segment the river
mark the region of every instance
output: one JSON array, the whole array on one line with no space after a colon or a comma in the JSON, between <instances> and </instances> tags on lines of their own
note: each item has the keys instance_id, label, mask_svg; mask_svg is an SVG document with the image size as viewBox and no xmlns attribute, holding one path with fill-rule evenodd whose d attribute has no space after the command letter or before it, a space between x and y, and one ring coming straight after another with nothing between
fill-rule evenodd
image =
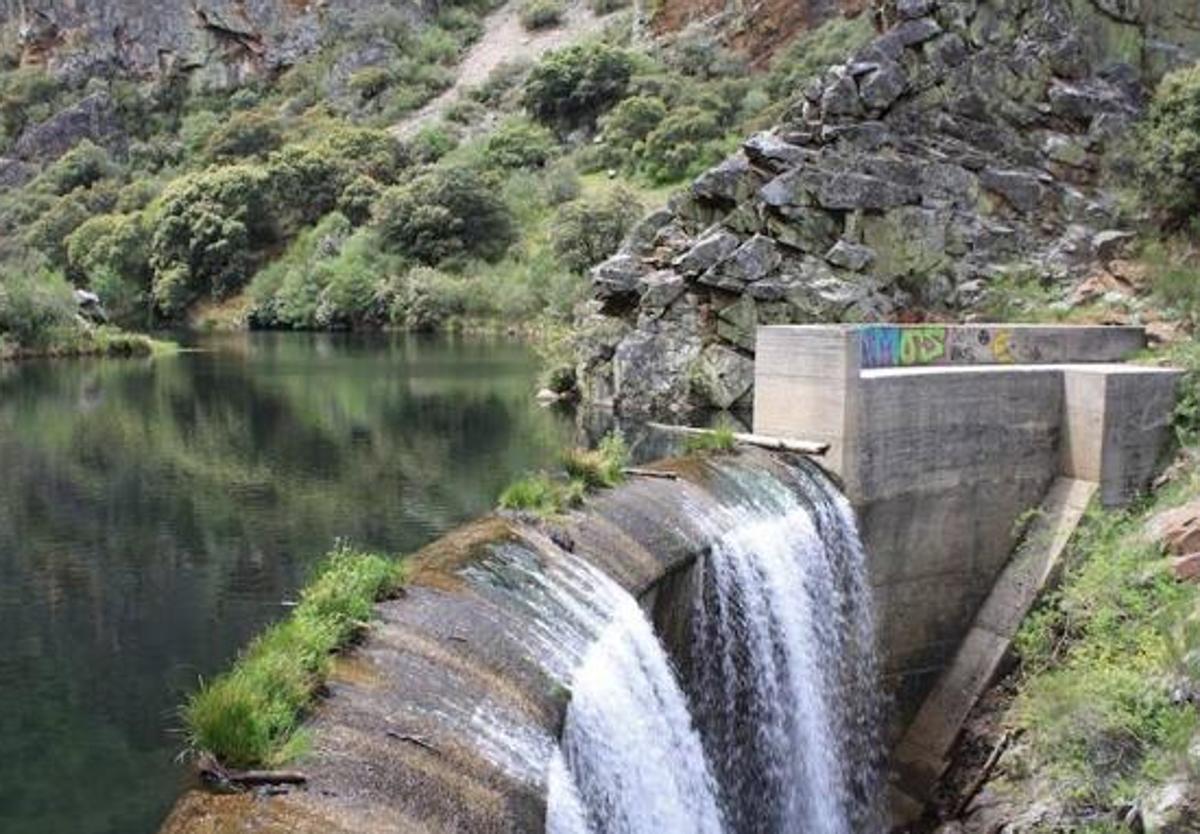
<instances>
[{"instance_id":1,"label":"river","mask_svg":"<svg viewBox=\"0 0 1200 834\"><path fill-rule=\"evenodd\" d=\"M146 834L155 831L187 776L174 760L182 746L176 709L200 678L220 672L255 632L282 615L313 562L340 536L363 547L403 554L492 506L502 486L524 470L551 464L572 434L569 420L533 404L537 361L530 351L514 343L465 339L315 334L241 334L196 338L188 352L149 360L50 361L0 365L0 832L32 834Z\"/></svg>"}]
</instances>

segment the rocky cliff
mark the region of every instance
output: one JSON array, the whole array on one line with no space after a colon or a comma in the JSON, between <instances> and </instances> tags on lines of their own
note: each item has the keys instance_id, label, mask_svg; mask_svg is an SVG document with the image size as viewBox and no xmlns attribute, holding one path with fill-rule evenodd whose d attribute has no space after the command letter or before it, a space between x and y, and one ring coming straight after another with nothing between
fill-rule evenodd
<instances>
[{"instance_id":1,"label":"rocky cliff","mask_svg":"<svg viewBox=\"0 0 1200 834\"><path fill-rule=\"evenodd\" d=\"M44 64L57 75L76 81L117 73L139 77L155 77L172 72L188 73L199 88L224 89L288 66L317 49L326 38L354 24L356 17L389 12L419 21L424 11L421 0L191 0L187 2L153 2L149 0L0 0L0 30L24 64Z\"/></svg>"},{"instance_id":2,"label":"rocky cliff","mask_svg":"<svg viewBox=\"0 0 1200 834\"><path fill-rule=\"evenodd\" d=\"M1103 187L1102 162L1140 113L1148 85L1165 70L1200 55L1200 7L1191 0L887 0L874 10L887 28L877 39L800 94L785 123L749 139L737 153L700 177L668 207L646 218L619 254L593 270L593 299L580 311L577 373L585 400L626 413L660 413L750 405L755 327L760 323L965 317L980 306L994 280L1019 268L1055 282L1065 297L1123 242L1115 196Z\"/></svg>"}]
</instances>

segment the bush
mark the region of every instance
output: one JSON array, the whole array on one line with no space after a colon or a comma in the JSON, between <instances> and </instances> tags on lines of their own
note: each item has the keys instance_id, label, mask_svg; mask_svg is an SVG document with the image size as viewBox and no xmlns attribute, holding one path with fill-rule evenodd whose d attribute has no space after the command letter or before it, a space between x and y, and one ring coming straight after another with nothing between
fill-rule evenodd
<instances>
[{"instance_id":1,"label":"bush","mask_svg":"<svg viewBox=\"0 0 1200 834\"><path fill-rule=\"evenodd\" d=\"M233 165L183 177L171 184L150 211L150 224L152 229L150 262L154 272L153 296L157 306L167 315L177 315L194 299L204 293L219 296L242 285L249 276L255 250L269 245L276 238L269 208L269 176L261 169L247 165Z\"/></svg>"},{"instance_id":2,"label":"bush","mask_svg":"<svg viewBox=\"0 0 1200 834\"><path fill-rule=\"evenodd\" d=\"M145 310L145 298L150 285L151 272L149 264L149 235L140 214L99 215L82 224L66 241L67 259L71 272L87 283L99 296L110 316L121 322L130 323L141 318Z\"/></svg>"},{"instance_id":3,"label":"bush","mask_svg":"<svg viewBox=\"0 0 1200 834\"><path fill-rule=\"evenodd\" d=\"M40 67L28 67L0 73L0 147L16 139L26 127L50 117L64 92L62 85Z\"/></svg>"},{"instance_id":4,"label":"bush","mask_svg":"<svg viewBox=\"0 0 1200 834\"><path fill-rule=\"evenodd\" d=\"M528 59L518 57L500 62L490 73L482 85L470 91L471 99L494 108L502 107L507 98L523 84L533 65Z\"/></svg>"},{"instance_id":5,"label":"bush","mask_svg":"<svg viewBox=\"0 0 1200 834\"><path fill-rule=\"evenodd\" d=\"M374 204L379 198L383 191L383 187L373 179L366 175L359 175L343 189L337 203L337 209L356 226L363 225L369 221Z\"/></svg>"},{"instance_id":6,"label":"bush","mask_svg":"<svg viewBox=\"0 0 1200 834\"><path fill-rule=\"evenodd\" d=\"M626 236L638 221L643 211L633 194L622 188L617 188L605 196L569 203L560 208L554 221L553 234L555 252L567 267L580 273L601 262L616 252Z\"/></svg>"},{"instance_id":7,"label":"bush","mask_svg":"<svg viewBox=\"0 0 1200 834\"><path fill-rule=\"evenodd\" d=\"M374 221L386 246L396 253L409 256L430 265L435 265L448 258L465 255L491 260L499 259L515 239L515 229L509 209L495 194L495 190L475 173L459 168L435 167L407 184L386 189L376 207Z\"/></svg>"},{"instance_id":8,"label":"bush","mask_svg":"<svg viewBox=\"0 0 1200 834\"><path fill-rule=\"evenodd\" d=\"M546 124L568 128L590 123L624 97L634 70L634 59L630 52L598 43L573 46L550 53L534 67L525 83L522 102L534 117Z\"/></svg>"},{"instance_id":9,"label":"bush","mask_svg":"<svg viewBox=\"0 0 1200 834\"><path fill-rule=\"evenodd\" d=\"M668 110L665 102L656 96L638 95L624 100L602 119L601 124L603 141L626 151L633 151L638 144L642 142L666 119Z\"/></svg>"},{"instance_id":10,"label":"bush","mask_svg":"<svg viewBox=\"0 0 1200 834\"><path fill-rule=\"evenodd\" d=\"M1161 82L1137 137L1138 182L1144 199L1170 226L1178 227L1194 219L1200 210L1200 64L1169 74Z\"/></svg>"},{"instance_id":11,"label":"bush","mask_svg":"<svg viewBox=\"0 0 1200 834\"><path fill-rule=\"evenodd\" d=\"M99 181L116 173L116 168L106 150L93 144L90 140L84 139L46 169L41 179L55 194L65 195L79 188L87 188Z\"/></svg>"},{"instance_id":12,"label":"bush","mask_svg":"<svg viewBox=\"0 0 1200 834\"><path fill-rule=\"evenodd\" d=\"M499 499L500 508L512 511L530 512L540 516L556 515L566 509L579 506L582 502L586 488L582 482L576 481L564 484L554 480L544 473L525 476L509 485L502 493Z\"/></svg>"},{"instance_id":13,"label":"bush","mask_svg":"<svg viewBox=\"0 0 1200 834\"><path fill-rule=\"evenodd\" d=\"M640 168L647 176L658 182L672 182L680 180L698 168L718 160L722 151L712 143L723 135L716 117L710 112L695 106L687 106L671 112L664 121L647 136L641 153Z\"/></svg>"},{"instance_id":14,"label":"bush","mask_svg":"<svg viewBox=\"0 0 1200 834\"><path fill-rule=\"evenodd\" d=\"M561 21L565 12L565 6L562 0L523 0L519 12L520 20L525 29L533 31L558 25Z\"/></svg>"},{"instance_id":15,"label":"bush","mask_svg":"<svg viewBox=\"0 0 1200 834\"><path fill-rule=\"evenodd\" d=\"M0 264L0 334L23 347L34 348L47 346L61 336L63 331L78 329L77 307L71 286L61 273L51 268L44 261L28 258L20 262Z\"/></svg>"},{"instance_id":16,"label":"bush","mask_svg":"<svg viewBox=\"0 0 1200 834\"><path fill-rule=\"evenodd\" d=\"M424 126L409 140L408 145L409 152L415 161L422 164L431 164L435 163L458 146L458 139L456 134L448 129L442 124Z\"/></svg>"},{"instance_id":17,"label":"bush","mask_svg":"<svg viewBox=\"0 0 1200 834\"><path fill-rule=\"evenodd\" d=\"M66 251L65 242L69 235L90 218L94 212L85 199L84 192L80 190L57 199L29 225L24 236L25 244L45 256L54 266L61 267L66 265Z\"/></svg>"},{"instance_id":18,"label":"bush","mask_svg":"<svg viewBox=\"0 0 1200 834\"><path fill-rule=\"evenodd\" d=\"M225 161L256 157L264 157L281 146L283 141L281 124L277 118L255 111L236 113L213 131L206 144L206 156L212 160Z\"/></svg>"},{"instance_id":19,"label":"bush","mask_svg":"<svg viewBox=\"0 0 1200 834\"><path fill-rule=\"evenodd\" d=\"M401 281L392 301L391 316L393 322L413 332L433 332L439 330L451 319L466 312L470 288L467 280L427 267L417 267L408 272Z\"/></svg>"},{"instance_id":20,"label":"bush","mask_svg":"<svg viewBox=\"0 0 1200 834\"><path fill-rule=\"evenodd\" d=\"M318 568L289 619L266 630L241 655L231 671L200 687L183 708L188 744L194 752L208 752L228 767L241 768L280 764L290 751L289 742L328 672L330 654L352 641L374 614L374 602L395 593L403 583L404 573L402 564L382 556L359 553L343 545L332 551Z\"/></svg>"},{"instance_id":21,"label":"bush","mask_svg":"<svg viewBox=\"0 0 1200 834\"><path fill-rule=\"evenodd\" d=\"M623 437L618 431L606 436L595 450L573 449L566 452L563 457L563 464L569 478L581 482L590 490L612 488L625 480L624 470L629 460L628 450Z\"/></svg>"},{"instance_id":22,"label":"bush","mask_svg":"<svg viewBox=\"0 0 1200 834\"><path fill-rule=\"evenodd\" d=\"M489 135L484 146L483 157L486 164L494 168L509 170L524 168L541 168L552 158L557 148L553 135L546 128L523 119L511 119L501 125Z\"/></svg>"},{"instance_id":23,"label":"bush","mask_svg":"<svg viewBox=\"0 0 1200 834\"><path fill-rule=\"evenodd\" d=\"M690 454L701 453L730 453L736 448L736 437L732 428L726 425L701 434L687 435L684 441L685 452Z\"/></svg>"}]
</instances>

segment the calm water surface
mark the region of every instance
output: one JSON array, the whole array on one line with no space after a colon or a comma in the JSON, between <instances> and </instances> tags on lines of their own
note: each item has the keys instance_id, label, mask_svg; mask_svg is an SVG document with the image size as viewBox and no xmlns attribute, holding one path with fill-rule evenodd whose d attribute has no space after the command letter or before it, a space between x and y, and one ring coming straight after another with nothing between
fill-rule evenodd
<instances>
[{"instance_id":1,"label":"calm water surface","mask_svg":"<svg viewBox=\"0 0 1200 834\"><path fill-rule=\"evenodd\" d=\"M312 563L340 536L367 547L405 553L491 506L502 486L523 470L549 464L571 435L568 422L532 404L536 361L525 348L501 342L292 334L255 334L201 340L202 351L156 360L0 364L0 831L4 834L142 834L155 831L183 781L182 769L171 763L180 746L175 709L199 677L219 671L257 630L280 615Z\"/></svg>"}]
</instances>

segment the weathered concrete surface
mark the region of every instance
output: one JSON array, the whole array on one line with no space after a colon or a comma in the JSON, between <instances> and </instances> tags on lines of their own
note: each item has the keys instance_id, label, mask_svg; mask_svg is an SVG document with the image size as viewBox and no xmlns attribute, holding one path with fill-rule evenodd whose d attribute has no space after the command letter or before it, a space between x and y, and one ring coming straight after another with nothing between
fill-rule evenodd
<instances>
[{"instance_id":1,"label":"weathered concrete surface","mask_svg":"<svg viewBox=\"0 0 1200 834\"><path fill-rule=\"evenodd\" d=\"M590 499L586 508L552 524L510 517L487 517L439 540L412 557L413 574L405 597L378 605L379 617L363 644L339 662L328 691L308 725L314 748L296 766L308 775L308 785L279 796L216 795L195 789L181 799L162 829L163 834L230 834L290 832L297 834L401 834L455 832L527 834L544 830L544 758L531 763L520 756L528 739L556 740L566 708L566 694L529 651L535 627L531 611L494 586L467 579L464 572L479 568L497 548L519 548L540 560L563 559L561 546L600 569L640 599L653 616L669 650L686 656L690 602L687 568L702 556L711 536L699 515L715 508L738 487L702 459L686 459L656 465L679 474L679 480L640 478ZM794 472L784 458L748 449L724 460L793 484Z\"/></svg>"},{"instance_id":2,"label":"weathered concrete surface","mask_svg":"<svg viewBox=\"0 0 1200 834\"><path fill-rule=\"evenodd\" d=\"M995 584L952 661L906 731L893 756L894 769L899 778L896 787L901 795L893 806L918 812L948 765L947 759L965 719L997 674L1020 625L1042 591L1057 578L1063 552L1097 490L1095 482L1059 477L1053 484L1021 544Z\"/></svg>"},{"instance_id":3,"label":"weathered concrete surface","mask_svg":"<svg viewBox=\"0 0 1200 834\"><path fill-rule=\"evenodd\" d=\"M1016 545L1015 520L1039 504L1058 475L1097 481L1105 504L1122 504L1145 487L1167 439L1178 374L1168 370L1112 364L1144 347L1144 334L1136 328L937 326L812 326L759 328L757 343L754 432L831 443L827 464L841 479L859 514L862 536L869 555L885 669L899 706L899 728L923 700L952 658Z\"/></svg>"}]
</instances>

